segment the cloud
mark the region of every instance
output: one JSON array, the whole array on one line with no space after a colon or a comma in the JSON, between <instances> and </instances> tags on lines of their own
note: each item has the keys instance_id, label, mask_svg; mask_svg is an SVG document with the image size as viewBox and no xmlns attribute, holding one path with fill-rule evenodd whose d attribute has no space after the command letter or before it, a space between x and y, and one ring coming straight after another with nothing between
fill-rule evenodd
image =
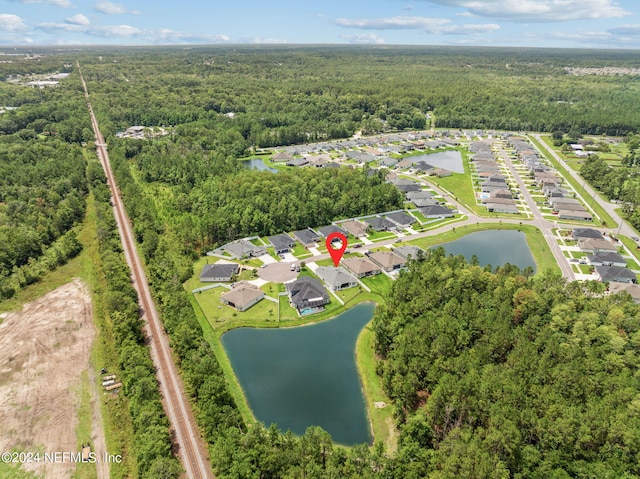
<instances>
[{"instance_id":1,"label":"cloud","mask_svg":"<svg viewBox=\"0 0 640 479\"><path fill-rule=\"evenodd\" d=\"M110 38L117 37L137 39L142 43L161 44L211 43L218 43L227 42L231 39L228 36L220 34L197 34L177 31L169 29L143 30L133 26L127 25L92 25L89 23L84 23L76 15L67 19L65 23L46 22L37 25L37 29L47 33L56 34L62 32L82 34L91 37ZM88 22L84 15L79 15L82 17ZM72 20L76 20L75 24Z\"/></svg>"},{"instance_id":2,"label":"cloud","mask_svg":"<svg viewBox=\"0 0 640 479\"><path fill-rule=\"evenodd\" d=\"M41 23L37 25L38 29L47 33L69 32L74 33L78 33L105 38L112 37L134 37L143 35L144 31L132 26L126 25L118 25L96 26L82 24L62 23Z\"/></svg>"},{"instance_id":3,"label":"cloud","mask_svg":"<svg viewBox=\"0 0 640 479\"><path fill-rule=\"evenodd\" d=\"M94 7L95 10L101 13L106 14L138 14L141 12L133 10L129 10L123 5L105 0L97 3Z\"/></svg>"},{"instance_id":4,"label":"cloud","mask_svg":"<svg viewBox=\"0 0 640 479\"><path fill-rule=\"evenodd\" d=\"M465 8L473 15L516 22L550 22L589 19L615 18L630 15L630 12L619 6L612 0L423 0L436 4L455 7Z\"/></svg>"},{"instance_id":5,"label":"cloud","mask_svg":"<svg viewBox=\"0 0 640 479\"><path fill-rule=\"evenodd\" d=\"M431 34L445 34L460 35L484 33L500 29L500 26L496 24L476 24L452 25L450 19L412 16L397 16L393 17L370 19L351 19L339 18L335 20L335 24L345 27L376 30L406 29L421 30Z\"/></svg>"},{"instance_id":6,"label":"cloud","mask_svg":"<svg viewBox=\"0 0 640 479\"><path fill-rule=\"evenodd\" d=\"M376 34L368 33L364 33L362 34L341 35L340 39L341 38L352 44L383 44L385 43L384 39L380 38Z\"/></svg>"},{"instance_id":7,"label":"cloud","mask_svg":"<svg viewBox=\"0 0 640 479\"><path fill-rule=\"evenodd\" d=\"M622 25L609 29L608 32L612 34L617 35L633 36L640 35L640 24L628 24L626 25Z\"/></svg>"},{"instance_id":8,"label":"cloud","mask_svg":"<svg viewBox=\"0 0 640 479\"><path fill-rule=\"evenodd\" d=\"M147 37L155 43L218 43L231 41L229 36L221 34L202 34L182 32L169 29L159 29L153 31L147 32Z\"/></svg>"},{"instance_id":9,"label":"cloud","mask_svg":"<svg viewBox=\"0 0 640 479\"><path fill-rule=\"evenodd\" d=\"M443 26L451 22L450 20L444 19L424 17L406 16L391 17L372 19L353 19L339 18L335 20L336 24L344 27L348 27L364 29L384 30L393 29L414 29L427 30Z\"/></svg>"},{"instance_id":10,"label":"cloud","mask_svg":"<svg viewBox=\"0 0 640 479\"><path fill-rule=\"evenodd\" d=\"M72 16L65 19L65 22L69 24L88 26L90 23L89 19L84 15L79 13L77 14Z\"/></svg>"},{"instance_id":11,"label":"cloud","mask_svg":"<svg viewBox=\"0 0 640 479\"><path fill-rule=\"evenodd\" d=\"M16 15L12 14L0 14L0 32L17 32L22 31L28 29L22 18Z\"/></svg>"},{"instance_id":12,"label":"cloud","mask_svg":"<svg viewBox=\"0 0 640 479\"><path fill-rule=\"evenodd\" d=\"M51 5L64 8L68 8L72 6L71 0L10 0L12 1L16 1L21 3L28 4L42 3Z\"/></svg>"}]
</instances>

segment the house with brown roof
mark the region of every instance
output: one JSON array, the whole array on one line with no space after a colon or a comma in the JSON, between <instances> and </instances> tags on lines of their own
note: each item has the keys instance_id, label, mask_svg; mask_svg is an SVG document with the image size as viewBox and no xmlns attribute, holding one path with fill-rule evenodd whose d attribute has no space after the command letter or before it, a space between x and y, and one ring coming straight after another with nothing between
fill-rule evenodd
<instances>
[{"instance_id":1,"label":"house with brown roof","mask_svg":"<svg viewBox=\"0 0 640 479\"><path fill-rule=\"evenodd\" d=\"M400 269L405 266L406 262L403 258L396 254L390 251L379 251L373 253L369 255L369 259L382 268L384 271L389 272Z\"/></svg>"},{"instance_id":2,"label":"house with brown roof","mask_svg":"<svg viewBox=\"0 0 640 479\"><path fill-rule=\"evenodd\" d=\"M220 300L225 304L237 310L242 312L247 310L264 298L264 292L256 286L246 282L241 282L235 285L234 285L232 290L221 295Z\"/></svg>"},{"instance_id":3,"label":"house with brown roof","mask_svg":"<svg viewBox=\"0 0 640 479\"><path fill-rule=\"evenodd\" d=\"M292 155L286 152L282 151L272 155L271 160L275 162L285 162L290 161L293 157Z\"/></svg>"},{"instance_id":4,"label":"house with brown roof","mask_svg":"<svg viewBox=\"0 0 640 479\"><path fill-rule=\"evenodd\" d=\"M617 246L610 242L603 239L591 238L580 238L577 245L581 252L588 253L606 252L611 253L617 253Z\"/></svg>"},{"instance_id":5,"label":"house with brown roof","mask_svg":"<svg viewBox=\"0 0 640 479\"><path fill-rule=\"evenodd\" d=\"M366 236L368 227L363 223L359 221L355 220L347 221L339 224L340 227L345 229L351 234L356 237Z\"/></svg>"},{"instance_id":6,"label":"house with brown roof","mask_svg":"<svg viewBox=\"0 0 640 479\"><path fill-rule=\"evenodd\" d=\"M375 264L367 258L355 257L345 258L341 261L343 266L354 274L358 278L366 277L375 275L381 273L380 267Z\"/></svg>"}]
</instances>

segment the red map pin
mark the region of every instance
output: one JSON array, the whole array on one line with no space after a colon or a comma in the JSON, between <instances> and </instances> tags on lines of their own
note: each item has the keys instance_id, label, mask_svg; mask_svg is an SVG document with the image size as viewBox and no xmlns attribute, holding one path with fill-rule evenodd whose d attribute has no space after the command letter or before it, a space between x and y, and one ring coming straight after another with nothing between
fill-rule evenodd
<instances>
[{"instance_id":1,"label":"red map pin","mask_svg":"<svg viewBox=\"0 0 640 479\"><path fill-rule=\"evenodd\" d=\"M347 239L345 235L341 233L337 232L333 232L327 236L326 241L326 246L328 251L331 256L335 266L337 267L347 247ZM341 244L340 248L337 249L333 248L332 244L335 239L340 240Z\"/></svg>"}]
</instances>

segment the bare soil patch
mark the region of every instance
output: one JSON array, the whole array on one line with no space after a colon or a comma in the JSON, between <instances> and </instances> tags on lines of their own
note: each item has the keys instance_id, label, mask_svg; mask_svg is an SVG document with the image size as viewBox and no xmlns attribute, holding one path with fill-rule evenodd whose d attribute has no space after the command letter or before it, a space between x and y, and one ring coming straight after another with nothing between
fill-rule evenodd
<instances>
[{"instance_id":1,"label":"bare soil patch","mask_svg":"<svg viewBox=\"0 0 640 479\"><path fill-rule=\"evenodd\" d=\"M78 392L81 385L81 373L89 368L90 352L95 333L95 328L92 319L92 305L88 289L82 281L77 279L24 306L22 310L6 315L0 326L0 451L49 452L78 452L76 433L78 418L79 397ZM42 462L22 465L24 469L31 470L48 478L69 478L76 466L68 461L64 463L48 464Z\"/></svg>"}]
</instances>

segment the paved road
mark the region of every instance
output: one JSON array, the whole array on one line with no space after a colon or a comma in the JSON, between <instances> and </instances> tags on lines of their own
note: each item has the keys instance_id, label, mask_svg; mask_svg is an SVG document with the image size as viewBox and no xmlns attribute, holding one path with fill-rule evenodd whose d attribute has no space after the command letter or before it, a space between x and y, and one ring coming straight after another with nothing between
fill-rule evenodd
<instances>
[{"instance_id":1,"label":"paved road","mask_svg":"<svg viewBox=\"0 0 640 479\"><path fill-rule=\"evenodd\" d=\"M137 252L131 226L112 172L105 143L100 131L90 102L87 88L78 63L78 67L96 140L97 154L107 177L113 200L113 207L127 262L132 272L133 285L137 292L147 335L150 340L151 353L163 399L163 404L174 434L174 441L178 448L178 453L188 478L213 478L212 468L207 458L206 448L199 434L191 408L185 394L183 385L171 356L169 344L150 292L148 282L139 256Z\"/></svg>"}]
</instances>

